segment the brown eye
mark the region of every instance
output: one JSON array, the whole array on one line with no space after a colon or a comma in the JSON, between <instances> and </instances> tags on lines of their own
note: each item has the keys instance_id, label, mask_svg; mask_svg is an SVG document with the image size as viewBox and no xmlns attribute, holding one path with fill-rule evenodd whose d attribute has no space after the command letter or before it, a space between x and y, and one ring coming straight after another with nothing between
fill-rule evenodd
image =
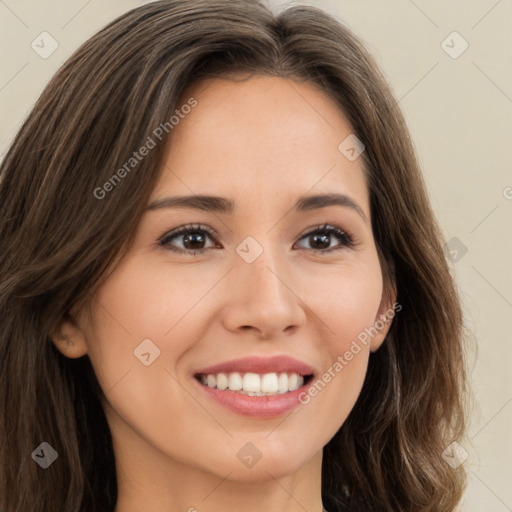
<instances>
[{"instance_id":1,"label":"brown eye","mask_svg":"<svg viewBox=\"0 0 512 512\"><path fill-rule=\"evenodd\" d=\"M188 225L166 234L160 239L159 244L164 247L172 251L192 255L201 254L210 249L221 248L215 244L218 234L206 226L196 225ZM302 236L300 240L306 240L310 247L302 247L317 253L327 253L345 248L350 248L356 245L351 236L346 232L335 226L331 226L326 224L318 227ZM338 244L333 246L330 244L337 239Z\"/></svg>"},{"instance_id":2,"label":"brown eye","mask_svg":"<svg viewBox=\"0 0 512 512\"><path fill-rule=\"evenodd\" d=\"M352 238L349 234L335 226L329 226L328 224L321 226L303 236L300 240L307 240L311 245L310 249L316 252L320 252L325 253L345 248L349 248L355 245ZM331 243L333 240L333 236L338 240L339 244L331 248Z\"/></svg>"},{"instance_id":3,"label":"brown eye","mask_svg":"<svg viewBox=\"0 0 512 512\"><path fill-rule=\"evenodd\" d=\"M203 253L206 249L215 248L215 244L207 246L208 240L215 240L215 235L211 230L203 226L198 225L185 227L167 234L160 240L159 244L173 251L195 254L198 253ZM175 247L176 242L182 247Z\"/></svg>"}]
</instances>

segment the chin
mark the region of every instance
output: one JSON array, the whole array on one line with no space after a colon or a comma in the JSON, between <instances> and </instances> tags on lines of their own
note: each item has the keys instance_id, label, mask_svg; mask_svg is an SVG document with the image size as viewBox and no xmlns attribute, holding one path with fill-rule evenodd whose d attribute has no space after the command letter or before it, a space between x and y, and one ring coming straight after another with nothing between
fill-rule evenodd
<instances>
[{"instance_id":1,"label":"chin","mask_svg":"<svg viewBox=\"0 0 512 512\"><path fill-rule=\"evenodd\" d=\"M296 473L306 464L307 460L291 459L289 454L284 454L279 456L263 457L251 467L245 467L242 463L234 464L226 464L227 472L221 476L223 477L230 471L228 478L232 481L251 483L249 482L262 482L281 478Z\"/></svg>"}]
</instances>

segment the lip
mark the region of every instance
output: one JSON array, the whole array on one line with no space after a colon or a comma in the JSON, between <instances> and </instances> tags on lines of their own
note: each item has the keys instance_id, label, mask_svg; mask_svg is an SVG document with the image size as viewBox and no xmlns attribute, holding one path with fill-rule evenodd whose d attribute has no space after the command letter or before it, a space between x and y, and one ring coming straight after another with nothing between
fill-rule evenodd
<instances>
[{"instance_id":1,"label":"lip","mask_svg":"<svg viewBox=\"0 0 512 512\"><path fill-rule=\"evenodd\" d=\"M300 404L299 396L306 391L313 381L313 378L309 379L305 384L298 389L287 393L268 396L250 396L241 394L234 391L226 390L220 390L203 385L197 379L193 378L195 385L199 386L206 395L215 401L233 412L247 417L265 419L275 418L283 415L291 411Z\"/></svg>"},{"instance_id":2,"label":"lip","mask_svg":"<svg viewBox=\"0 0 512 512\"><path fill-rule=\"evenodd\" d=\"M241 415L254 418L267 419L279 417L291 411L300 404L299 396L306 391L314 379L315 371L310 365L286 355L280 355L271 357L260 357L254 356L235 359L202 368L194 373L193 381L208 397L235 413ZM299 389L285 393L267 396L250 396L227 390L220 390L203 385L197 378L201 374L233 373L232 372L246 373L250 372L259 374L293 372L305 377L310 376Z\"/></svg>"},{"instance_id":3,"label":"lip","mask_svg":"<svg viewBox=\"0 0 512 512\"><path fill-rule=\"evenodd\" d=\"M195 375L200 374L208 374L229 373L234 372L245 373L249 372L261 374L277 372L294 372L304 376L316 373L310 365L289 356L283 355L270 357L261 357L253 356L235 359L203 368L195 372Z\"/></svg>"}]
</instances>

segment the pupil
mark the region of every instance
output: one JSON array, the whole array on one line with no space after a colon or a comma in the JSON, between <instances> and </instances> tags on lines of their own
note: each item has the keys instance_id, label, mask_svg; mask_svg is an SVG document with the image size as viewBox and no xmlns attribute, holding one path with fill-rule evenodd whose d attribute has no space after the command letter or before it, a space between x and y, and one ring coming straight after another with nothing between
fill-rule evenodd
<instances>
[{"instance_id":1,"label":"pupil","mask_svg":"<svg viewBox=\"0 0 512 512\"><path fill-rule=\"evenodd\" d=\"M313 240L316 241L311 245L315 248L320 248L320 249L329 247L329 235L312 235ZM323 241L324 246L322 247L314 247L320 239L320 243L321 245Z\"/></svg>"},{"instance_id":2,"label":"pupil","mask_svg":"<svg viewBox=\"0 0 512 512\"><path fill-rule=\"evenodd\" d=\"M192 249L202 248L197 246L197 244L201 245L201 243L204 243L203 235L196 233L190 234L185 235L184 242L185 247ZM189 242L193 243L192 244L192 247L188 247Z\"/></svg>"}]
</instances>

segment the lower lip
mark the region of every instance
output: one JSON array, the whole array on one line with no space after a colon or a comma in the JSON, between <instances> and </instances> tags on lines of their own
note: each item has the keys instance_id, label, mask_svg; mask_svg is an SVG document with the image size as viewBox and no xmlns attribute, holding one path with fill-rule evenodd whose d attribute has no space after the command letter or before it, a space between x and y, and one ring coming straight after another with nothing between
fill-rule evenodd
<instances>
[{"instance_id":1,"label":"lower lip","mask_svg":"<svg viewBox=\"0 0 512 512\"><path fill-rule=\"evenodd\" d=\"M234 391L226 390L219 390L202 384L193 378L197 385L211 398L235 413L248 417L263 418L275 418L284 415L300 405L299 396L306 391L309 386L309 382L296 390L281 394L266 396L252 396L244 395Z\"/></svg>"}]
</instances>

